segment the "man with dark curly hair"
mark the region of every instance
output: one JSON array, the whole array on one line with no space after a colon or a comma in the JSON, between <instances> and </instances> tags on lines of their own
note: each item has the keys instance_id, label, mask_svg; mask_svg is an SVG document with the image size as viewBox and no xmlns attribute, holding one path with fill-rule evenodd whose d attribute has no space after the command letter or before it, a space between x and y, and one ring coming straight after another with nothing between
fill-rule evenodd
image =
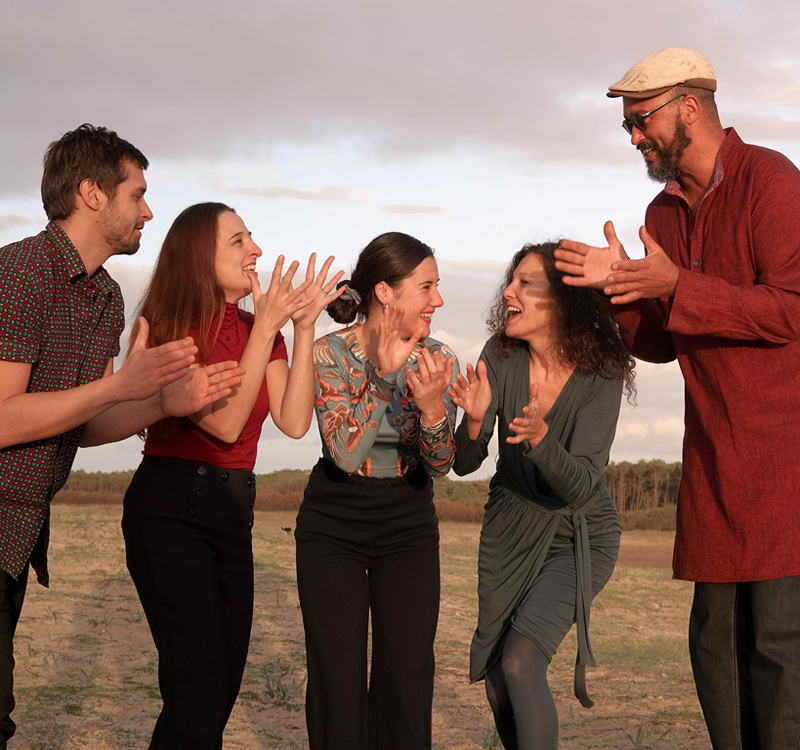
<instances>
[{"instance_id":1,"label":"man with dark curly hair","mask_svg":"<svg viewBox=\"0 0 800 750\"><path fill-rule=\"evenodd\" d=\"M797 426L800 397L800 171L781 153L743 143L733 128L723 129L714 102L716 75L705 57L692 50L672 47L647 56L609 89L608 97L622 97L625 130L643 157L650 177L667 185L649 206L640 235L647 253L644 259L628 260L610 222L604 228L609 247L599 248L563 241L558 268L574 276L566 282L601 289L633 355L653 363L678 359L686 383L685 434L674 560L674 577L696 582L690 625L690 649L697 690L715 750L800 748L800 514L796 511L800 486L800 431Z\"/></svg>"}]
</instances>

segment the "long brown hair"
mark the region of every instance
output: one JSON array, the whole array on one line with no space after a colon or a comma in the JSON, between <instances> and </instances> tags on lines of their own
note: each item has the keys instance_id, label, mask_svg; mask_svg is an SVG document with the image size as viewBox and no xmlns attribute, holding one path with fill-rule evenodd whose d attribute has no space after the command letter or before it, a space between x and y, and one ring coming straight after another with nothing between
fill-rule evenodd
<instances>
[{"instance_id":1,"label":"long brown hair","mask_svg":"<svg viewBox=\"0 0 800 750\"><path fill-rule=\"evenodd\" d=\"M507 357L511 349L525 347L525 342L508 336L505 332L508 317L507 306L503 291L513 281L514 273L521 262L527 255L534 254L541 257L553 303L554 352L562 365L573 365L579 372L594 373L623 381L629 402L635 398L634 370L635 362L623 343L617 326L592 289L567 286L562 281L564 274L556 269L554 251L560 247L558 243L549 242L537 245L526 244L515 254L497 291L486 323L500 358Z\"/></svg>"},{"instance_id":2,"label":"long brown hair","mask_svg":"<svg viewBox=\"0 0 800 750\"><path fill-rule=\"evenodd\" d=\"M236 212L224 203L204 202L187 207L174 221L165 238L147 289L139 307L139 315L144 317L150 325L149 346L156 346L186 337L190 329L198 328L199 363L205 364L207 343L214 318L218 320L215 336L219 333L225 308L225 295L217 281L215 267L218 219L223 212ZM130 344L135 341L138 330L138 320L131 332Z\"/></svg>"}]
</instances>

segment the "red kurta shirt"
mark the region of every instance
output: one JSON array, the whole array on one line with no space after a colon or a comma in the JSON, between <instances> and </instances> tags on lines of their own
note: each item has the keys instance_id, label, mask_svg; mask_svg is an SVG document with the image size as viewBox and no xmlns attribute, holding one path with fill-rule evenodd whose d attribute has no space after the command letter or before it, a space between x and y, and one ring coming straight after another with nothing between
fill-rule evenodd
<instances>
[{"instance_id":1,"label":"red kurta shirt","mask_svg":"<svg viewBox=\"0 0 800 750\"><path fill-rule=\"evenodd\" d=\"M237 442L227 443L216 438L199 427L188 418L172 418L168 421L174 425L174 433L157 432L148 436L143 453L147 455L169 456L195 461L202 461L227 468L253 470L257 453L257 446L264 422L269 414L269 399L265 378L262 382L254 407ZM212 322L211 331L207 345L207 364L240 359L247 343L253 324L252 317L245 313L247 320L243 319L236 304L227 304L220 332L215 345L213 339L213 333L216 329L217 319ZM275 337L270 362L276 359L287 359L287 352L283 337L279 332ZM198 334L197 329L188 332L197 342Z\"/></svg>"},{"instance_id":2,"label":"red kurta shirt","mask_svg":"<svg viewBox=\"0 0 800 750\"><path fill-rule=\"evenodd\" d=\"M612 309L634 356L657 363L677 358L685 380L685 432L673 574L678 579L713 582L764 580L800 574L800 224L800 172L786 157L772 150L745 144L731 128L718 154L715 181L694 216L677 183L669 183L647 209L646 228L681 271L674 297Z\"/></svg>"}]
</instances>

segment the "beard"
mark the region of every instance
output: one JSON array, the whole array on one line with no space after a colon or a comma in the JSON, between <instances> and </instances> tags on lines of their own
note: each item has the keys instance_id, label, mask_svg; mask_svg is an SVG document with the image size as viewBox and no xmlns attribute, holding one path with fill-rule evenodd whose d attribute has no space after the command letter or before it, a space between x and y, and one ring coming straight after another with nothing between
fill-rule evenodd
<instances>
[{"instance_id":1,"label":"beard","mask_svg":"<svg viewBox=\"0 0 800 750\"><path fill-rule=\"evenodd\" d=\"M644 141L637 145L637 149L641 152L649 149L655 156L652 162L646 163L648 175L651 180L660 183L665 183L679 179L680 166L683 155L686 149L692 142L686 132L685 126L680 119L676 118L672 140L660 148L651 141Z\"/></svg>"},{"instance_id":2,"label":"beard","mask_svg":"<svg viewBox=\"0 0 800 750\"><path fill-rule=\"evenodd\" d=\"M140 249L140 237L135 236L136 227L131 227L127 220L114 209L113 202L102 223L102 231L105 240L112 250L112 255L134 255Z\"/></svg>"},{"instance_id":3,"label":"beard","mask_svg":"<svg viewBox=\"0 0 800 750\"><path fill-rule=\"evenodd\" d=\"M138 251L140 247L140 239L130 239L126 242L121 242L116 245L111 245L114 249L114 255L135 255Z\"/></svg>"},{"instance_id":4,"label":"beard","mask_svg":"<svg viewBox=\"0 0 800 750\"><path fill-rule=\"evenodd\" d=\"M129 238L126 240L120 239L113 242L109 242L113 250L113 255L126 255L130 256L136 254L140 247L140 240Z\"/></svg>"}]
</instances>

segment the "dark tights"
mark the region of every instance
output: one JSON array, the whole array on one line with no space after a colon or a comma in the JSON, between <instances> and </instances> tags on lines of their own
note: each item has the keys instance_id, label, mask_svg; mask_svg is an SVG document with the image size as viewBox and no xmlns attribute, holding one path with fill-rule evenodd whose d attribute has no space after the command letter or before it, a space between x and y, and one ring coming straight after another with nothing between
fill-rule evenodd
<instances>
[{"instance_id":1,"label":"dark tights","mask_svg":"<svg viewBox=\"0 0 800 750\"><path fill-rule=\"evenodd\" d=\"M488 672L485 679L487 696L493 712L498 734L506 750L557 750L559 731L557 710L547 679L547 671L550 659L530 640L509 627L503 648L501 659Z\"/></svg>"}]
</instances>

